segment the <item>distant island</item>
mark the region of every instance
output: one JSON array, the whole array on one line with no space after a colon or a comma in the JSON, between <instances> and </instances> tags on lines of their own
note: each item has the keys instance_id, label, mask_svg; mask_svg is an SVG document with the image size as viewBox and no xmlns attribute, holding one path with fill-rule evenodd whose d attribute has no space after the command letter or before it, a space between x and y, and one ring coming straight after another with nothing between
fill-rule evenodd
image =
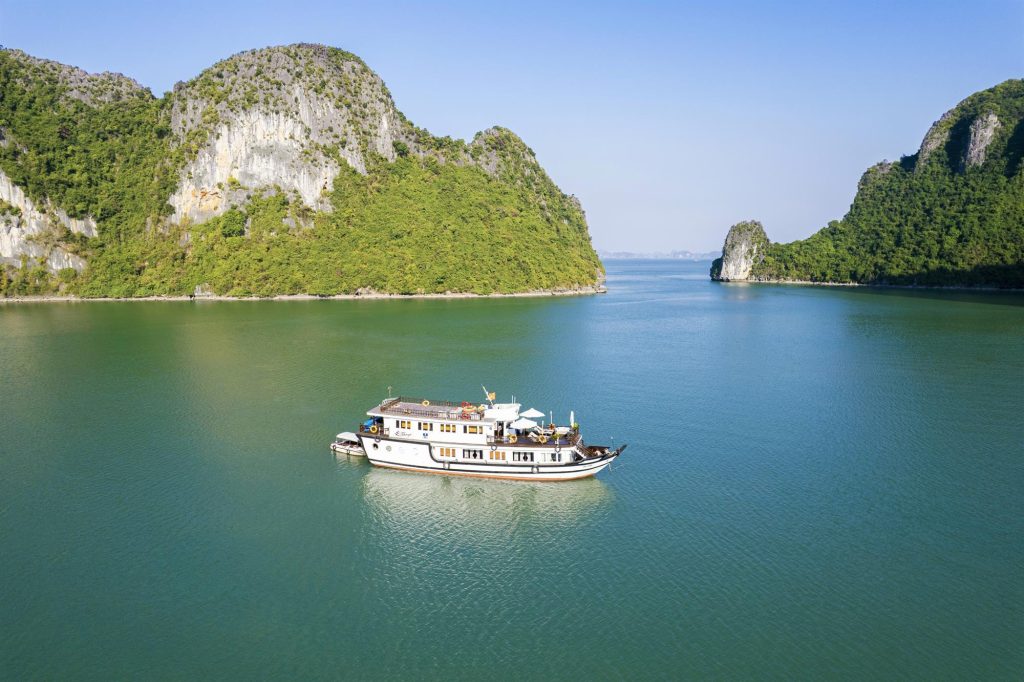
<instances>
[{"instance_id":1,"label":"distant island","mask_svg":"<svg viewBox=\"0 0 1024 682\"><path fill-rule=\"evenodd\" d=\"M678 250L666 252L638 252L598 250L598 254L602 260L614 260L618 259L623 260L643 260L647 259L654 260L666 260L673 259L691 261L705 261L712 260L721 254L718 252L693 252L685 250Z\"/></svg>"},{"instance_id":2,"label":"distant island","mask_svg":"<svg viewBox=\"0 0 1024 682\"><path fill-rule=\"evenodd\" d=\"M435 136L413 124L397 109L381 78L354 54L321 45L301 44L246 51L216 64L159 98L123 74L94 74L10 49L0 49L0 296L67 295L86 297L342 295L504 293L596 290L604 276L579 200L562 192L539 165L533 151L511 131L495 126L477 134L471 142Z\"/></svg>"},{"instance_id":3,"label":"distant island","mask_svg":"<svg viewBox=\"0 0 1024 682\"><path fill-rule=\"evenodd\" d=\"M933 124L915 154L873 166L864 173L848 214L806 239L785 244L771 243L759 221L744 221L730 228L720 257L712 264L710 277L722 281L848 283L913 286L1024 288L1024 80L1011 80L968 97Z\"/></svg>"}]
</instances>

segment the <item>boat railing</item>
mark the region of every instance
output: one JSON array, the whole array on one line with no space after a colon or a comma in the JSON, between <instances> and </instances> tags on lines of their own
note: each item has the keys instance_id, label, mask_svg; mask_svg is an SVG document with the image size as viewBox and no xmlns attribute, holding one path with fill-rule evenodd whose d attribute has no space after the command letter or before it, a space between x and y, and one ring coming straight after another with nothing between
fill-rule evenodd
<instances>
[{"instance_id":1,"label":"boat railing","mask_svg":"<svg viewBox=\"0 0 1024 682\"><path fill-rule=\"evenodd\" d=\"M366 424L360 424L359 429L360 433L378 437L376 436L381 436L385 437L389 435L389 429L377 424L368 427Z\"/></svg>"},{"instance_id":2,"label":"boat railing","mask_svg":"<svg viewBox=\"0 0 1024 682\"><path fill-rule=\"evenodd\" d=\"M447 401L434 401L402 396L384 401L378 409L382 412L397 415L449 420L479 421L484 417L474 405L472 410L467 407Z\"/></svg>"},{"instance_id":3,"label":"boat railing","mask_svg":"<svg viewBox=\"0 0 1024 682\"><path fill-rule=\"evenodd\" d=\"M514 447L519 445L535 447L537 446L546 447L571 447L583 442L578 432L573 431L567 434L563 434L556 437L548 436L543 436L546 439L541 443L542 436L538 436L530 437L529 435L513 436L507 435L490 439L488 445L501 446L505 445ZM514 442L510 439L514 437L516 439Z\"/></svg>"},{"instance_id":4,"label":"boat railing","mask_svg":"<svg viewBox=\"0 0 1024 682\"><path fill-rule=\"evenodd\" d=\"M421 404L425 402L430 406L437 407L462 409L462 404L449 401L440 401L428 399L422 397L408 396L400 396L388 402L388 406L399 403L417 403Z\"/></svg>"}]
</instances>

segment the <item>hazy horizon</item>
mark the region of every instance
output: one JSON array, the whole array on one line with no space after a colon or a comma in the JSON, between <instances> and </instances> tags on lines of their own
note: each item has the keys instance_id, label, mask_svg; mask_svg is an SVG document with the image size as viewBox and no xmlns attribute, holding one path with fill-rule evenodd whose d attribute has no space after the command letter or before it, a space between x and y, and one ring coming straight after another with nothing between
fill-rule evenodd
<instances>
[{"instance_id":1,"label":"hazy horizon","mask_svg":"<svg viewBox=\"0 0 1024 682\"><path fill-rule=\"evenodd\" d=\"M0 44L92 71L122 71L159 95L218 61L245 49L298 42L324 42L356 53L385 80L401 112L435 134L464 138L493 125L507 126L522 137L562 189L581 198L596 248L609 251L719 250L728 226L742 219L759 219L775 242L804 238L847 211L861 173L875 162L915 152L930 123L969 94L1023 74L1024 5L1015 2L949 3L851 3L842 5L733 3L702 8L665 3L610 5L520 3L513 7L488 8L472 3L449 3L431 8L393 3L344 6L320 2L183 4L145 7L129 3L18 3L0 0Z\"/></svg>"}]
</instances>

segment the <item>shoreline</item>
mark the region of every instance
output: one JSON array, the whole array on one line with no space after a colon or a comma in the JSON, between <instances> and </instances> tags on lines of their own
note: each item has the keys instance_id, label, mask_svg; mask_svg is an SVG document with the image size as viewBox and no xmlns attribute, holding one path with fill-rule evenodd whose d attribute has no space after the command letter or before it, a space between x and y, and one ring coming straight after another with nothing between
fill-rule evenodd
<instances>
[{"instance_id":1,"label":"shoreline","mask_svg":"<svg viewBox=\"0 0 1024 682\"><path fill-rule=\"evenodd\" d=\"M218 295L203 295L195 296L183 295L165 296L159 295L136 297L88 297L49 295L0 297L0 304L37 303L137 302L225 302L308 301L331 300L402 300L425 299L483 299L561 297L595 295L607 293L607 287L600 285L575 289L534 290L523 292L479 294L463 292L409 294L392 294L376 292L361 294L344 294L326 295L304 294L284 294L272 296L258 296L238 297Z\"/></svg>"},{"instance_id":2,"label":"shoreline","mask_svg":"<svg viewBox=\"0 0 1024 682\"><path fill-rule=\"evenodd\" d=\"M953 285L948 286L932 285L907 285L847 282L820 282L800 280L758 280L754 279L740 280L720 280L712 279L711 281L723 284L791 285L804 286L865 288L882 289L929 291L974 292L986 293L997 292L1024 293L1024 288L1003 288L987 286L975 286Z\"/></svg>"}]
</instances>

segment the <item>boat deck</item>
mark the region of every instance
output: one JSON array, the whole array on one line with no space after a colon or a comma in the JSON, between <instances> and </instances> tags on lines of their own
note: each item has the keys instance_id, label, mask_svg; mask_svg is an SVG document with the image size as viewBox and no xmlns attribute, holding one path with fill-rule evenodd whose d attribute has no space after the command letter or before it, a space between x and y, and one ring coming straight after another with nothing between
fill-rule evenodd
<instances>
[{"instance_id":1,"label":"boat deck","mask_svg":"<svg viewBox=\"0 0 1024 682\"><path fill-rule=\"evenodd\" d=\"M546 434L546 442L541 442L541 435L518 436L514 443L509 436L486 439L486 446L503 446L510 447L523 446L545 448L568 447L583 444L579 432L571 432L566 434L561 434L557 437L553 434ZM360 434L389 438L391 429L383 427L374 432L364 424L359 426Z\"/></svg>"},{"instance_id":2,"label":"boat deck","mask_svg":"<svg viewBox=\"0 0 1024 682\"><path fill-rule=\"evenodd\" d=\"M474 409L471 413L464 410L463 405L447 401L437 401L399 396L385 401L368 412L383 415L395 415L435 419L481 421L494 421L485 419L481 413L476 410L476 405L468 403L466 404Z\"/></svg>"}]
</instances>

